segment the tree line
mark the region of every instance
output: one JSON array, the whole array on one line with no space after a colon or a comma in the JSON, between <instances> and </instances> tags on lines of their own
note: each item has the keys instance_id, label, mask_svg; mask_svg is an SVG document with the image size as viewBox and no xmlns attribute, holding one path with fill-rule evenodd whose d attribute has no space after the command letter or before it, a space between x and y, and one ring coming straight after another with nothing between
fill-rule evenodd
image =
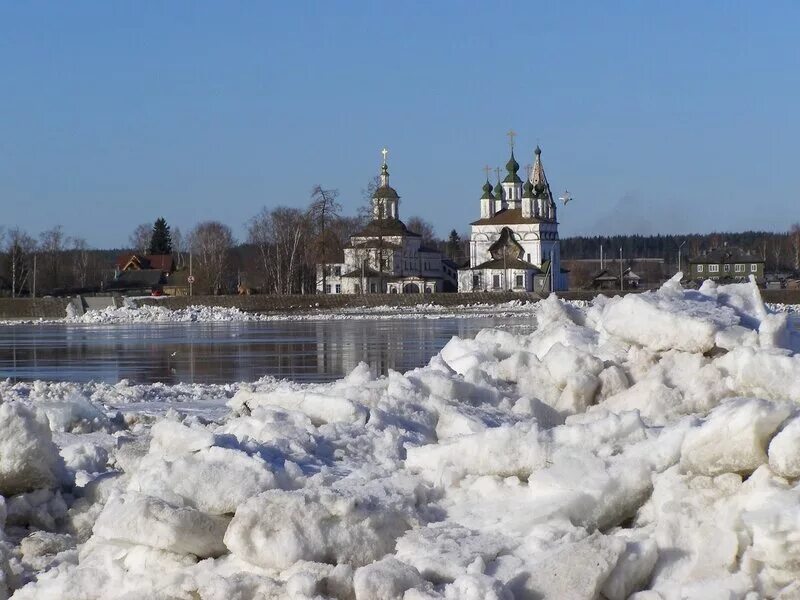
<instances>
[{"instance_id":1,"label":"tree line","mask_svg":"<svg viewBox=\"0 0 800 600\"><path fill-rule=\"evenodd\" d=\"M188 271L190 259L196 293L218 294L223 293L309 294L317 291L319 272L324 280L327 274L326 264L341 262L349 238L374 219L370 201L376 182L372 182L363 193L366 202L355 216L342 215L337 191L314 185L306 207L264 207L246 222L246 239L237 242L230 227L218 221L207 221L197 224L185 236L178 227L171 228L163 218L134 227L126 247L119 250L92 250L84 239L67 235L57 226L33 236L18 228L0 229L0 295L16 297L99 290L115 276L115 261L124 250L141 254L171 254L178 271ZM621 247L626 259L645 258L663 258L667 264L676 264L679 245L684 259L727 243L765 257L767 272L800 271L800 224L794 224L785 232L748 231L733 233L591 236L561 238L561 259L599 258L601 245L607 258L616 258ZM438 239L432 225L418 216L406 220L407 228L420 234L424 245L438 250L462 267L468 255L468 235L460 235L454 228L446 239Z\"/></svg>"},{"instance_id":2,"label":"tree line","mask_svg":"<svg viewBox=\"0 0 800 600\"><path fill-rule=\"evenodd\" d=\"M52 293L58 289L87 287L102 278L102 273L107 263L108 255L114 252L92 250L83 238L66 235L60 225L40 233L36 238L20 228L0 229L0 294L13 297Z\"/></svg>"},{"instance_id":3,"label":"tree line","mask_svg":"<svg viewBox=\"0 0 800 600\"><path fill-rule=\"evenodd\" d=\"M621 248L625 259L648 258L663 258L667 264L677 264L679 246L684 260L701 254L702 252L728 245L754 253L764 258L767 271L776 272L791 272L800 270L800 223L795 223L785 232L750 231L740 232L722 232L682 234L591 236L577 236L560 239L561 255L563 259L596 259L600 257L601 245L606 258L617 258Z\"/></svg>"},{"instance_id":4,"label":"tree line","mask_svg":"<svg viewBox=\"0 0 800 600\"><path fill-rule=\"evenodd\" d=\"M348 240L372 219L370 204L375 182L371 182L363 192L366 205L354 216L342 215L337 190L313 186L306 207L264 207L246 222L246 239L237 240L229 226L218 221L206 221L198 224L185 234L177 227L172 227L162 218L136 226L120 249L106 250L91 249L83 239L65 235L62 227L57 226L34 237L18 228L0 231L0 295L17 297L99 290L115 277L115 262L122 253L172 255L176 270L187 273L191 265L195 293L214 294L227 293L314 294L319 284L317 265L341 262ZM447 240L438 239L432 225L420 217L412 217L406 221L407 228L420 234L424 245L439 249L460 265L466 255L467 242L454 229ZM327 271L324 267L321 272L324 278Z\"/></svg>"}]
</instances>

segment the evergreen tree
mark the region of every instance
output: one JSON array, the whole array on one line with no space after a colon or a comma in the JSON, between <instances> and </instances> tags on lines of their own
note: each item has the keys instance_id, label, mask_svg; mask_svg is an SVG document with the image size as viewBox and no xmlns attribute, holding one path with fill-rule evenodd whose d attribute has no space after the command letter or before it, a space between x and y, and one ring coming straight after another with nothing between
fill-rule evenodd
<instances>
[{"instance_id":1,"label":"evergreen tree","mask_svg":"<svg viewBox=\"0 0 800 600\"><path fill-rule=\"evenodd\" d=\"M149 248L150 255L161 255L172 254L172 244L170 228L162 216L155 221Z\"/></svg>"},{"instance_id":2,"label":"evergreen tree","mask_svg":"<svg viewBox=\"0 0 800 600\"><path fill-rule=\"evenodd\" d=\"M448 256L451 260L456 261L460 258L461 254L461 238L454 228L450 233L448 241L446 245L446 252Z\"/></svg>"}]
</instances>

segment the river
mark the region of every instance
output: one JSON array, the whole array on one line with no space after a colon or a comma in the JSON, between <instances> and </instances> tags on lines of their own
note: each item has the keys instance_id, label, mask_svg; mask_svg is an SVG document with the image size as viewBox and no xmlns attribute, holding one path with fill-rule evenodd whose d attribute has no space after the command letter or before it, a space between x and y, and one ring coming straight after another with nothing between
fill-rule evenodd
<instances>
[{"instance_id":1,"label":"river","mask_svg":"<svg viewBox=\"0 0 800 600\"><path fill-rule=\"evenodd\" d=\"M255 380L266 375L303 382L325 382L345 376L361 361L368 363L375 374L386 374L390 368L401 372L423 365L454 336L471 337L485 327L498 327L518 333L531 331L534 320L528 316L470 318L368 319L272 322L167 323L112 325L36 324L0 327L0 379L9 378L13 381L41 380L78 382L99 381L111 383L126 379L134 383L227 383Z\"/></svg>"}]
</instances>

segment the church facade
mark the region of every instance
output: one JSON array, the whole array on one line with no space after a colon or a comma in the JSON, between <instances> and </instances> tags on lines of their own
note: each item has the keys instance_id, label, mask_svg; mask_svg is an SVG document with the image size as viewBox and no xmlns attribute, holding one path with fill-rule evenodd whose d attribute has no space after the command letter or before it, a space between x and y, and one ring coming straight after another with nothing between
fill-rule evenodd
<instances>
[{"instance_id":1,"label":"church facade","mask_svg":"<svg viewBox=\"0 0 800 600\"><path fill-rule=\"evenodd\" d=\"M350 237L349 243L344 249L344 262L317 266L317 293L351 294L370 293L430 293L456 290L458 272L455 264L437 250L424 246L421 235L408 229L399 216L399 195L389 184L389 174L385 151L380 176L380 184L373 195L371 221L358 233ZM327 272L323 278L323 267Z\"/></svg>"},{"instance_id":2,"label":"church facade","mask_svg":"<svg viewBox=\"0 0 800 600\"><path fill-rule=\"evenodd\" d=\"M557 209L541 160L541 150L537 145L534 164L524 183L518 174L520 166L515 159L512 146L511 157L506 165L507 176L493 188L487 178L480 201L480 218L471 223L469 266L458 270L458 292L512 291L547 292L567 289L567 273L561 269L557 214Z\"/></svg>"}]
</instances>

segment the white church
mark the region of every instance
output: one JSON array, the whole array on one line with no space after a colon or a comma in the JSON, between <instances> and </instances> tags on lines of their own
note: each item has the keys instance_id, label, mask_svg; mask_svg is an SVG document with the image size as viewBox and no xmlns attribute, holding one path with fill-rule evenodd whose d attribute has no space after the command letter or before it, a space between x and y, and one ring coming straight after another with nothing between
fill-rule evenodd
<instances>
[{"instance_id":1,"label":"white church","mask_svg":"<svg viewBox=\"0 0 800 600\"><path fill-rule=\"evenodd\" d=\"M493 189L487 178L480 201L480 218L471 224L469 266L458 270L458 292L484 292L489 291L542 292L567 290L567 272L561 269L556 205L542 165L540 147L536 147L534 164L524 183L518 174L520 166L515 159L512 144L511 157L506 165L507 176Z\"/></svg>"},{"instance_id":2,"label":"white church","mask_svg":"<svg viewBox=\"0 0 800 600\"><path fill-rule=\"evenodd\" d=\"M350 237L349 243L344 249L344 263L317 265L317 293L344 294L377 293L408 294L430 293L456 290L458 273L456 265L436 249L423 246L421 235L408 229L399 216L399 195L389 184L389 175L386 157L388 151L384 149L379 185L372 196L372 219L361 231ZM322 277L324 267L327 271L326 276Z\"/></svg>"}]
</instances>

